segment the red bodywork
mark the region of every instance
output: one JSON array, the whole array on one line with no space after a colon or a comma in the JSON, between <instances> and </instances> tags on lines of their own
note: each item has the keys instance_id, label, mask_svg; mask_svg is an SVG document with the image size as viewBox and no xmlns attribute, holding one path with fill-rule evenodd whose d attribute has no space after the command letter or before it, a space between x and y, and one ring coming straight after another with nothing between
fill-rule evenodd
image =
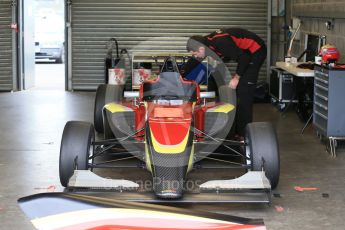
<instances>
[{"instance_id":1,"label":"red bodywork","mask_svg":"<svg viewBox=\"0 0 345 230\"><path fill-rule=\"evenodd\" d=\"M153 135L158 142L165 145L176 145L182 142L185 137L189 131L191 125L192 117L192 103L188 102L183 102L183 104L178 106L169 106L156 104L150 101L147 106L148 112L148 119L149 125ZM176 132L169 132L174 131Z\"/></svg>"},{"instance_id":2,"label":"red bodywork","mask_svg":"<svg viewBox=\"0 0 345 230\"><path fill-rule=\"evenodd\" d=\"M147 109L147 116L150 128L154 134L154 136L159 143L167 145L174 145L180 143L183 139L191 126L191 121L195 122L193 126L199 130L204 131L204 118L207 110L218 105L216 102L201 103L200 94L200 87L197 85L197 100L193 106L193 102L183 101L183 103L178 105L164 105L151 102L147 102L146 106L142 102L138 107L131 102L122 102L123 105L132 109L135 114L135 125L136 131L144 128L145 124L146 111ZM144 141L144 130L136 134L136 139L140 141ZM140 101L143 102L143 85L140 86ZM187 81L181 78L179 79L185 84L197 84L192 81ZM197 140L202 140L204 135L198 132L196 135ZM159 81L159 77L153 81L145 81L152 83ZM168 132L172 130L173 132Z\"/></svg>"}]
</instances>

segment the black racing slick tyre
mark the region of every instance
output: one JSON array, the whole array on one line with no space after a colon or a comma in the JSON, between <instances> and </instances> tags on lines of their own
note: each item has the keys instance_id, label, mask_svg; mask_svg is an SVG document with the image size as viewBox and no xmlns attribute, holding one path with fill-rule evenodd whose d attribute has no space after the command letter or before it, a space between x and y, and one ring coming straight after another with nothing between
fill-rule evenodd
<instances>
[{"instance_id":1,"label":"black racing slick tyre","mask_svg":"<svg viewBox=\"0 0 345 230\"><path fill-rule=\"evenodd\" d=\"M60 181L63 186L66 187L68 186L68 182L73 173L75 169L82 170L88 169L89 156L93 154L94 149L92 143L95 139L94 128L92 124L87 122L74 121L70 121L66 123L63 133L60 148L59 171Z\"/></svg>"},{"instance_id":2,"label":"black racing slick tyre","mask_svg":"<svg viewBox=\"0 0 345 230\"><path fill-rule=\"evenodd\" d=\"M246 149L246 154L248 158L247 162L250 166L251 170L255 171L259 171L264 170L267 178L268 178L271 184L271 188L274 189L278 185L280 172L280 165L279 148L276 133L271 123L267 122L256 122L252 123L249 123L246 128L245 140L247 144Z\"/></svg>"},{"instance_id":3,"label":"black racing slick tyre","mask_svg":"<svg viewBox=\"0 0 345 230\"><path fill-rule=\"evenodd\" d=\"M102 84L98 86L96 93L94 109L94 122L95 130L99 133L103 133L104 131L103 119L102 115L103 107L108 103L113 102L117 102L121 100L122 100L123 86L113 85Z\"/></svg>"},{"instance_id":4,"label":"black racing slick tyre","mask_svg":"<svg viewBox=\"0 0 345 230\"><path fill-rule=\"evenodd\" d=\"M103 111L103 132L104 136L103 134L105 140L110 139L116 138L115 137L113 133L109 124L108 117L106 113L106 111Z\"/></svg>"},{"instance_id":5,"label":"black racing slick tyre","mask_svg":"<svg viewBox=\"0 0 345 230\"><path fill-rule=\"evenodd\" d=\"M227 85L223 85L218 88L219 94L219 101L222 103L228 103L233 105L237 104L236 103L235 97L236 99L235 91L232 89ZM234 126L235 115L236 113L236 109L234 109L234 110L228 113L228 120L227 125L225 125L223 130L224 130L222 138L221 136L218 137L225 139L232 139L233 133L231 127Z\"/></svg>"}]
</instances>

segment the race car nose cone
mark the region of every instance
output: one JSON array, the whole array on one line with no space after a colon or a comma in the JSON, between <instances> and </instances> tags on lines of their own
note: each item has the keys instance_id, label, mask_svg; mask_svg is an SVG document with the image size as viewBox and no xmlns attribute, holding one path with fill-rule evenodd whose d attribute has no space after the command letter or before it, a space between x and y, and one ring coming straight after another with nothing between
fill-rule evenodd
<instances>
[{"instance_id":1,"label":"race car nose cone","mask_svg":"<svg viewBox=\"0 0 345 230\"><path fill-rule=\"evenodd\" d=\"M163 191L159 193L155 193L157 194L155 195L161 199L178 199L182 197L182 193L178 193L177 191L167 190L168 191Z\"/></svg>"}]
</instances>

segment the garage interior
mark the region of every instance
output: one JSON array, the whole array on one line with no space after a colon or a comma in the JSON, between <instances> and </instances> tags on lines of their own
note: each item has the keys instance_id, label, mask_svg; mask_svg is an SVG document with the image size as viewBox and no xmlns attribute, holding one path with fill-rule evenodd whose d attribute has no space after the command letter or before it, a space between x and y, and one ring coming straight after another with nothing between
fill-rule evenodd
<instances>
[{"instance_id":1,"label":"garage interior","mask_svg":"<svg viewBox=\"0 0 345 230\"><path fill-rule=\"evenodd\" d=\"M129 50L136 46L139 51L149 53L174 53L185 52L185 42L189 36L197 34L203 35L221 27L241 27L253 31L265 40L268 50L266 62L260 72L259 80L266 89L265 97L254 104L254 121L268 121L273 123L277 133L280 152L280 179L278 187L272 191L272 204L194 204L176 205L182 208L215 212L250 218L262 218L268 229L343 229L344 204L345 172L345 141L337 140L334 157L331 153L327 134L320 140L317 120L313 119L308 123L309 116L302 117L298 110L298 104L272 94L272 75L276 70L277 62L284 62L291 36L290 25L294 31L301 22L298 34L292 44L292 57L299 57L305 49L309 34L325 37L326 43L335 45L340 53L339 63L344 63L345 57L344 2L335 0L321 1L294 0L288 1L247 0L243 1L230 0L222 1L190 1L180 0L170 4L160 0L140 1L118 1L102 0L97 2L86 0L65 1L65 73L51 70L51 76L65 77L65 90L41 89L28 79L34 65L34 54L29 50L25 50L26 42L31 42L34 49L34 42L32 38L26 40L26 36L23 32L25 13L32 17L33 12L20 11L32 1L5 0L0 2L0 105L2 114L0 118L0 176L0 217L1 229L35 229L18 206L17 199L33 194L47 192L63 192L59 177L59 155L62 132L66 121L75 120L93 122L95 93L97 86L104 83L104 61L107 51L106 45L110 37L116 37L120 47ZM150 174L142 169L128 170L116 170L112 176L116 178L135 179L139 173L146 176ZM343 114L335 114L333 123L344 132L345 128ZM337 91L334 105L338 108L344 108L342 93ZM213 170L203 172L202 176L213 178ZM231 62L228 66L232 74L236 65ZM296 187L308 188L306 191L297 191ZM317 116L313 105L310 115ZM282 78L287 71L278 71ZM190 176L199 176L197 171ZM226 175L227 171L223 170L221 174ZM101 138L102 134L97 134L97 138ZM341 77L345 78L345 71Z\"/></svg>"}]
</instances>

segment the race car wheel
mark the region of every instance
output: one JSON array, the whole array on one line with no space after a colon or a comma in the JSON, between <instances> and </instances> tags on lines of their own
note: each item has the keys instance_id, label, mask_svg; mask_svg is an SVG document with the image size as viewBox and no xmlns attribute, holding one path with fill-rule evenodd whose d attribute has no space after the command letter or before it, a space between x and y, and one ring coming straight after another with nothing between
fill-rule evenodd
<instances>
[{"instance_id":1,"label":"race car wheel","mask_svg":"<svg viewBox=\"0 0 345 230\"><path fill-rule=\"evenodd\" d=\"M91 143L94 141L95 137L94 128L92 124L87 122L74 121L70 121L66 123L63 133L60 149L59 169L60 181L63 186L67 187L69 179L72 176L75 169L82 170L88 170L89 156L93 154L94 147Z\"/></svg>"},{"instance_id":2,"label":"race car wheel","mask_svg":"<svg viewBox=\"0 0 345 230\"><path fill-rule=\"evenodd\" d=\"M102 113L104 105L111 102L117 102L121 100L123 91L123 86L113 85L102 84L98 86L96 93L94 111L94 125L97 132L102 133L104 132L104 127Z\"/></svg>"},{"instance_id":3,"label":"race car wheel","mask_svg":"<svg viewBox=\"0 0 345 230\"><path fill-rule=\"evenodd\" d=\"M247 163L253 171L259 171L264 170L267 177L270 181L272 189L273 189L278 185L280 172L280 163L278 143L276 134L274 129L271 123L265 122L255 122L247 125L246 129L246 133L245 140L247 144L246 149L246 155L248 158Z\"/></svg>"},{"instance_id":4,"label":"race car wheel","mask_svg":"<svg viewBox=\"0 0 345 230\"><path fill-rule=\"evenodd\" d=\"M105 140L115 138L115 137L110 127L109 123L108 118L105 111L104 110L103 117L103 128L104 138Z\"/></svg>"},{"instance_id":5,"label":"race car wheel","mask_svg":"<svg viewBox=\"0 0 345 230\"><path fill-rule=\"evenodd\" d=\"M223 85L218 88L219 94L219 101L223 103L228 103L234 105L236 104L235 97L236 99L235 91L229 88L228 85ZM226 139L231 139L233 138L233 134L231 130L231 128L234 124L235 114L236 114L236 110L230 111L232 112L227 113L228 119L227 123L224 127L222 132L222 136L218 136L219 138Z\"/></svg>"}]
</instances>

